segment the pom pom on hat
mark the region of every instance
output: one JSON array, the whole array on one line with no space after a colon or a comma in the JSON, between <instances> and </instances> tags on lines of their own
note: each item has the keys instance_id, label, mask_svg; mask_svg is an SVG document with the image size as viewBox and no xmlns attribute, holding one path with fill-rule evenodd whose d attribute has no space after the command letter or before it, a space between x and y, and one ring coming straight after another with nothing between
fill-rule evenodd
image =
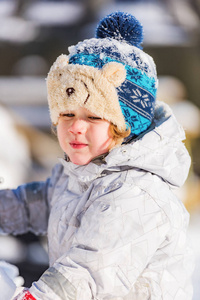
<instances>
[{"instance_id":1,"label":"pom pom on hat","mask_svg":"<svg viewBox=\"0 0 200 300\"><path fill-rule=\"evenodd\" d=\"M127 13L121 12L114 12L102 19L99 23L96 30L96 37L99 38L114 38L114 39L122 42L124 41L128 43L141 49L142 49L141 44L143 41L143 28L140 22L132 15Z\"/></svg>"}]
</instances>

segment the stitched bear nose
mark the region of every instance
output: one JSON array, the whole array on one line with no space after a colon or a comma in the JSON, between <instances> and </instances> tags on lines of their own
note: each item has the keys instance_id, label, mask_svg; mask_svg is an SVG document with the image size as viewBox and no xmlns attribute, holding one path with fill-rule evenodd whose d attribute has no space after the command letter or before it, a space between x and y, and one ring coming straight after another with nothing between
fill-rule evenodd
<instances>
[{"instance_id":1,"label":"stitched bear nose","mask_svg":"<svg viewBox=\"0 0 200 300\"><path fill-rule=\"evenodd\" d=\"M66 90L67 95L69 96L75 92L75 89L72 87L68 88Z\"/></svg>"}]
</instances>

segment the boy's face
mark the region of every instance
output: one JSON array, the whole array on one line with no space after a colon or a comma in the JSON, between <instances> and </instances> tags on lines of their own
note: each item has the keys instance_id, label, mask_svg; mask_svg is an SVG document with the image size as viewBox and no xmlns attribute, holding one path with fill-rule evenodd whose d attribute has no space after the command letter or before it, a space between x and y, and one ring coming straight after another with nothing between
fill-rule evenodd
<instances>
[{"instance_id":1,"label":"boy's face","mask_svg":"<svg viewBox=\"0 0 200 300\"><path fill-rule=\"evenodd\" d=\"M69 157L71 162L78 165L84 165L90 162L94 158L104 153L108 152L112 139L109 128L110 124L109 122L100 118L96 115L81 107L74 111L65 111L60 115L57 127L57 134L60 145L62 149Z\"/></svg>"}]
</instances>

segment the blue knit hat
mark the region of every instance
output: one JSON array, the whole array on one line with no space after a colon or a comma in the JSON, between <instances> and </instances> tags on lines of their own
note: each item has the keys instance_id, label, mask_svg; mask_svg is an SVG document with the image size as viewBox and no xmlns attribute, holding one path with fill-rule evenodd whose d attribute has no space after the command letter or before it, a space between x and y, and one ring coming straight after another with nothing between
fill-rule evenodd
<instances>
[{"instance_id":1,"label":"blue knit hat","mask_svg":"<svg viewBox=\"0 0 200 300\"><path fill-rule=\"evenodd\" d=\"M154 113L155 102L157 87L157 79L156 68L153 59L142 50L141 44L143 40L143 28L140 22L135 17L130 14L121 12L114 12L100 21L96 30L96 38L89 39L78 43L77 45L69 47L69 64L75 64L91 66L100 69L109 62L118 62L124 65L126 70L126 79L117 89L120 106L126 122L131 126L131 137L135 137L146 130L151 124Z\"/></svg>"},{"instance_id":2,"label":"blue knit hat","mask_svg":"<svg viewBox=\"0 0 200 300\"><path fill-rule=\"evenodd\" d=\"M51 119L53 124L57 124L60 113L67 110L74 110L81 106L107 120L117 126L120 132L131 126L131 135L124 141L126 142L148 129L151 124L154 114L155 101L157 86L157 78L155 65L152 58L141 49L141 44L143 40L143 30L139 21L133 16L127 13L119 12L115 12L102 19L98 25L96 31L96 37L78 43L77 45L69 47L69 55L60 55L53 64L47 78L48 97Z\"/></svg>"}]
</instances>

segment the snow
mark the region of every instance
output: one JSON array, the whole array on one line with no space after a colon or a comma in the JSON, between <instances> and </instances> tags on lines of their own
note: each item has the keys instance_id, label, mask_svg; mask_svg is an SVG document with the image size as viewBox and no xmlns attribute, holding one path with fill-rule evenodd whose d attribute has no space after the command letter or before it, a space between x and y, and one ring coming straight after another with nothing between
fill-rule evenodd
<instances>
[{"instance_id":1,"label":"snow","mask_svg":"<svg viewBox=\"0 0 200 300\"><path fill-rule=\"evenodd\" d=\"M24 181L27 175L27 173L31 163L30 156L29 146L27 141L25 137L18 131L14 119L8 110L4 107L0 105L0 117L1 121L4 126L0 126L0 131L1 144L0 153L0 177L4 179L1 180L0 187L1 189L11 187L17 187L20 183Z\"/></svg>"},{"instance_id":2,"label":"snow","mask_svg":"<svg viewBox=\"0 0 200 300\"><path fill-rule=\"evenodd\" d=\"M16 237L12 236L2 235L4 236L0 236L0 259L3 260L11 262L14 264L19 262L23 260L26 254L26 248Z\"/></svg>"},{"instance_id":3,"label":"snow","mask_svg":"<svg viewBox=\"0 0 200 300\"><path fill-rule=\"evenodd\" d=\"M192 103L189 101L185 100L185 101L175 103L172 107L178 121L179 122L181 123L186 132L192 135L199 136L200 136L200 111L197 106ZM191 121L192 119L192 123Z\"/></svg>"},{"instance_id":4,"label":"snow","mask_svg":"<svg viewBox=\"0 0 200 300\"><path fill-rule=\"evenodd\" d=\"M18 270L17 267L14 266L2 261L0 261L0 290L1 300L10 300L10 298L14 295L16 288L16 286L13 280L15 276L19 275L18 274Z\"/></svg>"},{"instance_id":5,"label":"snow","mask_svg":"<svg viewBox=\"0 0 200 300\"><path fill-rule=\"evenodd\" d=\"M70 2L58 2L60 1L52 2L42 3L38 2L30 4L25 13L24 12L24 17L27 19L31 20L38 23L38 24L49 25L59 25L61 24L70 25L74 24L80 20L83 14L84 10L84 6L80 3L74 2L76 3Z\"/></svg>"},{"instance_id":6,"label":"snow","mask_svg":"<svg viewBox=\"0 0 200 300\"><path fill-rule=\"evenodd\" d=\"M6 16L10 16L13 15L13 14L15 11L16 6L14 2L15 1L7 1L3 0L5 1L0 1L0 17Z\"/></svg>"},{"instance_id":7,"label":"snow","mask_svg":"<svg viewBox=\"0 0 200 300\"><path fill-rule=\"evenodd\" d=\"M33 40L37 37L38 33L38 30L37 25L32 22L24 20L21 18L11 16L13 17L2 17L0 20L0 40L4 41L8 41L16 43L25 43L29 42Z\"/></svg>"},{"instance_id":8,"label":"snow","mask_svg":"<svg viewBox=\"0 0 200 300\"><path fill-rule=\"evenodd\" d=\"M0 97L2 102L8 105L13 104L24 105L28 104L32 104L36 105L47 104L46 88L46 84L44 76L22 76L24 77L16 76L1 76L0 79Z\"/></svg>"},{"instance_id":9,"label":"snow","mask_svg":"<svg viewBox=\"0 0 200 300\"><path fill-rule=\"evenodd\" d=\"M149 77L157 78L156 76L155 65L152 58L146 53L140 49L134 46L130 45L125 42L123 43L120 41L109 38L100 39L94 38L89 39L85 39L84 41L80 42L75 46L69 46L68 50L70 54L70 57L78 53L95 54L99 54L99 52L105 53L105 56L118 60L127 65L134 67L136 67L147 73Z\"/></svg>"}]
</instances>

